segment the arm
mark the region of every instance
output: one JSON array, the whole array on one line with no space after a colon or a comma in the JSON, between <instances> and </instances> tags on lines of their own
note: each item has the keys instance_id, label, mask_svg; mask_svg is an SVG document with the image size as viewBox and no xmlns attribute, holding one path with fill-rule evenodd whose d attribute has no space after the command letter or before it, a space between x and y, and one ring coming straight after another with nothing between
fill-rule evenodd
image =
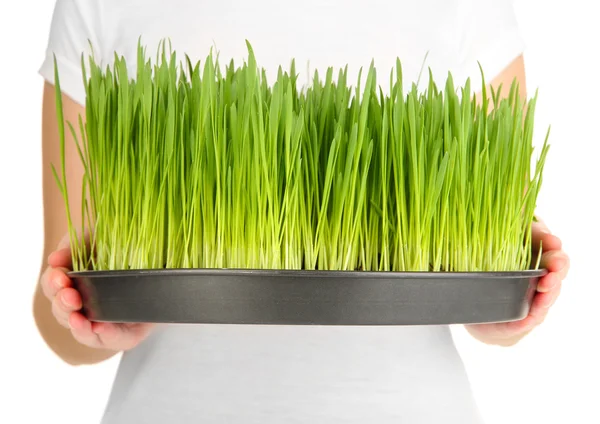
<instances>
[{"instance_id":1,"label":"arm","mask_svg":"<svg viewBox=\"0 0 600 424\"><path fill-rule=\"evenodd\" d=\"M488 88L491 87L496 91L501 85L503 87L500 98L507 98L508 96L510 87L514 79L516 79L519 85L519 95L522 99L526 98L527 94L525 69L523 56L519 55L498 75L488 84ZM477 93L477 100L481 102L481 93ZM494 105L490 102L489 107Z\"/></svg>"},{"instance_id":2,"label":"arm","mask_svg":"<svg viewBox=\"0 0 600 424\"><path fill-rule=\"evenodd\" d=\"M87 320L79 311L81 307L81 296L71 286L71 282L66 273L71 268L71 258L67 234L67 220L64 202L52 172L52 163L59 173L61 168L60 151L60 144L56 114L54 86L46 82L43 95L42 147L44 221L44 263L36 289L34 298L33 311L36 324L40 333L47 344L61 359L72 365L93 364L107 359L119 352L133 347L146 337L152 326L144 324L123 324L93 323ZM81 224L81 200L83 168L70 132L66 130L65 162L72 220L77 229ZM64 94L62 98L65 121L70 122L76 127L80 115L84 117L85 109Z\"/></svg>"},{"instance_id":3,"label":"arm","mask_svg":"<svg viewBox=\"0 0 600 424\"><path fill-rule=\"evenodd\" d=\"M464 326L472 336L483 343L502 346L512 346L521 340L535 328L543 322L550 308L560 293L562 281L567 276L569 265L569 258L562 250L562 244L559 238L552 234L546 225L541 221L532 224L532 234L533 246L538 246L541 239L545 252L542 256L541 267L548 269L549 273L541 279L538 285L531 309L527 317L522 320L513 322L471 325ZM519 96L524 99L527 94L524 62L522 54L508 65L489 85L497 90L501 83L504 88L500 97L507 97L511 83L516 78L519 85ZM481 93L478 93L478 100L481 100Z\"/></svg>"},{"instance_id":4,"label":"arm","mask_svg":"<svg viewBox=\"0 0 600 424\"><path fill-rule=\"evenodd\" d=\"M33 310L36 324L44 340L54 352L66 362L73 365L96 363L113 356L115 352L93 349L77 342L69 329L61 325L54 317L51 304L45 296L41 283L42 279L55 279L57 274L51 267L47 267L46 260L57 247L67 232L67 222L64 202L52 173L51 163L60 171L60 144L56 114L54 87L46 82L43 94L42 129L42 161L44 220L44 262L35 292ZM66 131L66 172L69 183L68 188L71 201L72 216L75 225L80 225L81 183L83 169L76 151L74 141L69 131ZM79 115L84 116L85 109L68 97L63 94L64 119L74 124L78 122Z\"/></svg>"}]
</instances>

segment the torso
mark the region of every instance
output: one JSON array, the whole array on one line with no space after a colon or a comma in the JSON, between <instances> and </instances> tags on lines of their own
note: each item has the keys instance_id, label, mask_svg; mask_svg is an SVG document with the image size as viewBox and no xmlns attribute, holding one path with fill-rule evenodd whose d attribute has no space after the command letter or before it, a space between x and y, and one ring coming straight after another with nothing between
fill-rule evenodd
<instances>
[{"instance_id":1,"label":"torso","mask_svg":"<svg viewBox=\"0 0 600 424\"><path fill-rule=\"evenodd\" d=\"M460 78L469 16L468 10L473 0L394 0L374 0L367 3L363 0L253 0L200 1L174 0L167 3L160 0L143 0L121 1L110 0L102 3L100 9L103 17L101 56L110 59L115 51L133 60L129 61L133 70L138 39L142 36L142 43L152 58L161 39L168 38L181 59L185 53L194 61L204 61L211 48L218 53L222 64L227 64L232 57L238 65L247 57L246 39L253 45L259 66L265 67L269 81L273 81L279 66L287 70L295 58L300 84L309 84L316 69L323 75L327 67L342 68L348 66L349 81L355 82L361 67L366 70L373 59L378 70L378 80L384 90L389 86L389 77L397 58L401 59L405 84L416 82L427 83L428 66L437 80L444 81L449 70Z\"/></svg>"},{"instance_id":2,"label":"torso","mask_svg":"<svg viewBox=\"0 0 600 424\"><path fill-rule=\"evenodd\" d=\"M184 325L160 327L144 344L124 354L102 424L143 423L274 423L332 424L337 423L443 423L474 424L480 421L463 365L453 343L449 327L320 327ZM272 81L279 65L287 68L294 57L300 74L299 83L309 83L316 68L323 74L328 65L338 69L348 65L351 82L373 59L378 70L378 80L385 90L397 57L401 59L406 85L416 81L423 69L422 82L427 80L427 67L431 67L435 77L443 83L449 70L460 76L462 72L464 27L471 1L397 0L343 0L260 1L232 0L214 1L107 0L96 3L101 23L101 35L97 47L101 57L110 60L114 51L125 56L133 70L139 35L152 58L160 40L168 37L181 60L186 53L193 61L204 60L213 46L218 51L221 63L227 63L233 57L238 65L247 57L246 38L252 44L258 61Z\"/></svg>"},{"instance_id":3,"label":"torso","mask_svg":"<svg viewBox=\"0 0 600 424\"><path fill-rule=\"evenodd\" d=\"M142 424L185 423L279 424L283 423L328 424L340 423L357 424L372 423L385 424L411 423L481 424L463 364L454 346L449 327L330 327L174 325L161 327L144 343L134 350L124 354L102 424L138 423Z\"/></svg>"}]
</instances>

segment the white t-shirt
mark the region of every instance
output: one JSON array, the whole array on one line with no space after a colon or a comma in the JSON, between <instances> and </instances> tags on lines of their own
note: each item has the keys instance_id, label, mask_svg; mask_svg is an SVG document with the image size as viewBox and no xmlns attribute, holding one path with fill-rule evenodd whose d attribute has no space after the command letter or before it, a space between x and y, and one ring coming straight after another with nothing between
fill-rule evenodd
<instances>
[{"instance_id":1,"label":"white t-shirt","mask_svg":"<svg viewBox=\"0 0 600 424\"><path fill-rule=\"evenodd\" d=\"M265 68L271 82L278 66L288 67L292 58L296 59L297 71L301 73L300 82L309 82L315 69L349 67L350 81L355 81L360 67L367 69L371 60L375 61L381 85L385 89L397 57L401 59L406 83L416 82L423 68L422 84L427 83L427 67L431 68L436 81L444 82L449 70L458 85L471 76L474 89L481 87L478 61L482 66L488 82L523 51L524 46L510 0L268 0L249 1L235 0L208 1L174 0L167 1L153 0L57 0L49 40L48 55L41 68L42 75L53 82L53 52L57 57L63 91L82 104L85 96L81 79L80 58L82 53L89 54L93 45L95 58L105 64L111 64L115 52L126 57L131 68L135 69L136 49L140 36L150 55L155 52L159 42L168 38L182 59L185 52L193 60L204 60L212 47L218 53L222 64L233 58L240 64L247 56L245 40L249 40L256 54L259 65Z\"/></svg>"},{"instance_id":2,"label":"white t-shirt","mask_svg":"<svg viewBox=\"0 0 600 424\"><path fill-rule=\"evenodd\" d=\"M139 423L306 423L314 424L353 423L451 423L470 424L481 423L462 362L454 346L448 327L332 327L173 325L159 327L144 344L124 354L102 424ZM458 86L470 76L474 91L481 87L479 61L488 82L522 52L524 47L510 0L223 0L210 2L202 0L57 0L46 57L40 71L44 78L53 83L53 54L57 58L63 92L82 104L86 101L80 66L81 54L90 54L90 42L97 60L110 65L115 52L124 56L134 70L139 37L152 55L161 40L169 38L175 52L203 62L212 47L217 50L222 64L233 58L239 65L247 56L245 39L251 42L258 61L272 81L278 66L287 67L295 57L301 83L308 83L315 69L349 67L349 74L354 81L360 67L367 68L374 59L380 85L385 89L397 57L402 63L406 85L416 81L424 68L420 83L426 84L428 66L440 86L450 70Z\"/></svg>"}]
</instances>

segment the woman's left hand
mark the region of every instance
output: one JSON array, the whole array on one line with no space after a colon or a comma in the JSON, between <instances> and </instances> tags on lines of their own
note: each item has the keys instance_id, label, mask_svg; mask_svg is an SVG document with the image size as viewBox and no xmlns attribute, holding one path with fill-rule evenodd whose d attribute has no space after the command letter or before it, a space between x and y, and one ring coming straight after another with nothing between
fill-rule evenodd
<instances>
[{"instance_id":1,"label":"woman's left hand","mask_svg":"<svg viewBox=\"0 0 600 424\"><path fill-rule=\"evenodd\" d=\"M537 258L538 247L542 241L542 255L540 267L550 271L539 280L528 316L521 320L512 322L466 325L466 329L477 339L485 343L506 346L514 345L532 330L543 322L547 315L550 308L556 300L561 290L562 281L566 278L570 264L568 256L562 249L562 241L550 232L548 228L543 222L538 220L532 224L532 233L533 259Z\"/></svg>"}]
</instances>

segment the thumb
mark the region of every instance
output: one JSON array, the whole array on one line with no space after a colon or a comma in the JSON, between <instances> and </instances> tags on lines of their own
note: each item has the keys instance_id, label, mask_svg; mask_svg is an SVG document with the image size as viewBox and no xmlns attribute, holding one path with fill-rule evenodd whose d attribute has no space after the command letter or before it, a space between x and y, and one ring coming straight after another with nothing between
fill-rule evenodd
<instances>
[{"instance_id":1,"label":"thumb","mask_svg":"<svg viewBox=\"0 0 600 424\"><path fill-rule=\"evenodd\" d=\"M68 231L62 238L59 242L57 246L56 250L61 250L69 247L70 245L70 235Z\"/></svg>"},{"instance_id":2,"label":"thumb","mask_svg":"<svg viewBox=\"0 0 600 424\"><path fill-rule=\"evenodd\" d=\"M537 228L543 232L547 233L551 233L549 228L545 221L538 216L536 214L534 217L534 223L533 223Z\"/></svg>"},{"instance_id":3,"label":"thumb","mask_svg":"<svg viewBox=\"0 0 600 424\"><path fill-rule=\"evenodd\" d=\"M87 247L91 246L90 245L91 237L91 233L89 229L85 228L83 235L82 237L81 232L76 232L75 236L76 238L76 242L79 243L84 242ZM59 242L57 246L56 250L60 250L65 249L71 247L71 234L68 230Z\"/></svg>"}]
</instances>

